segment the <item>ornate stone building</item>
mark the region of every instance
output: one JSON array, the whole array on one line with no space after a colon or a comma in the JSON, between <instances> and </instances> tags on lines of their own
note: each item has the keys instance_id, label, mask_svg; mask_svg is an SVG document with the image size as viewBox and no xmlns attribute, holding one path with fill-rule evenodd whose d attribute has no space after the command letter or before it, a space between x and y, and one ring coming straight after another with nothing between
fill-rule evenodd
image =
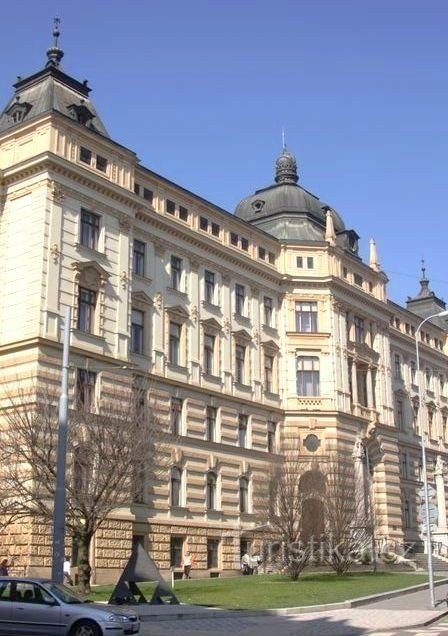
<instances>
[{"instance_id":1,"label":"ornate stone building","mask_svg":"<svg viewBox=\"0 0 448 636\"><path fill-rule=\"evenodd\" d=\"M90 88L63 72L57 34L43 70L14 84L15 93L0 116L0 364L3 386L10 394L17 385L54 374L61 366L63 309L72 305L70 400L92 400L126 382L148 388L148 398L172 437L170 467L165 480L144 492L140 501L114 512L95 537L91 554L95 581L113 581L128 556L132 541L142 541L164 571L178 565L185 546L196 556L195 572L204 575L238 571L241 549L247 548L247 532L258 525L252 495L288 436L299 439L302 454L311 461L336 449L357 463L362 481L372 489L382 522L378 536L401 543L421 538L418 491L421 485L414 333L422 319L445 308L422 277L420 294L403 308L387 300L387 278L381 270L373 241L368 264L359 257L357 232L347 229L337 212L299 185L295 157L284 149L275 166L275 183L240 202L233 215L141 165L135 154L109 136L90 97ZM420 347L425 379L430 478L437 488L439 516L435 528L439 540L447 542L443 467L448 455L447 416L446 323L432 319L421 333ZM51 554L50 529L32 522L11 528L4 541L18 565L30 573L48 574Z\"/></svg>"}]
</instances>

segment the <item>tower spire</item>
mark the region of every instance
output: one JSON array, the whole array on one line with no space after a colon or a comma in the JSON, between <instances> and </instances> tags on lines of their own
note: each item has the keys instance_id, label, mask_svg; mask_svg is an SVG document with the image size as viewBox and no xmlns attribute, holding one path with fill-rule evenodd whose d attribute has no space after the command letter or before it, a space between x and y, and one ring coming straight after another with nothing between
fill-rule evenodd
<instances>
[{"instance_id":1,"label":"tower spire","mask_svg":"<svg viewBox=\"0 0 448 636\"><path fill-rule=\"evenodd\" d=\"M60 34L60 23L61 21L59 17L55 17L53 21L53 44L46 52L48 60L45 67L51 67L58 68L60 64L61 59L63 58L64 54L63 50L59 48L58 43L59 38Z\"/></svg>"}]
</instances>

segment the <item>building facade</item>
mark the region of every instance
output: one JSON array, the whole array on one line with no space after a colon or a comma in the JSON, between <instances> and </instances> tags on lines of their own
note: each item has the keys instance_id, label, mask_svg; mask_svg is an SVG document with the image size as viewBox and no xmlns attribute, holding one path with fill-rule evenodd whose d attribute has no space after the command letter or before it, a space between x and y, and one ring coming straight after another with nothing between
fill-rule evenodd
<instances>
[{"instance_id":1,"label":"building facade","mask_svg":"<svg viewBox=\"0 0 448 636\"><path fill-rule=\"evenodd\" d=\"M70 405L92 403L118 385L132 384L147 391L149 402L172 439L166 478L148 486L140 500L115 511L95 535L92 550L93 577L98 582L113 581L126 561L133 541L142 541L164 573L179 566L186 547L195 555L195 572L205 576L238 571L241 551L248 547L250 532L260 522L253 494L289 438L298 439L304 459L321 459L336 451L356 461L363 483L368 483L381 519L380 538L400 543L422 539L419 491L421 485L420 434L427 434L429 477L437 493L438 517L433 528L438 541L447 545L444 468L448 455L448 398L446 324L439 319L426 323L419 342L425 381L424 417L418 418L418 383L415 354L415 333L422 319L444 309L423 274L420 293L403 308L387 300L387 278L381 270L373 241L368 264L359 257L357 232L347 229L338 213L299 185L295 157L285 149L275 164L274 183L239 202L233 215L141 165L135 154L109 136L90 97L90 88L63 72L57 34L43 70L14 84L15 92L0 117L0 365L3 389L10 396L18 386L57 375L61 364L63 315L66 305L73 308L70 360ZM51 529L32 519L8 529L3 539L17 566L31 574L48 574L51 563Z\"/></svg>"}]
</instances>

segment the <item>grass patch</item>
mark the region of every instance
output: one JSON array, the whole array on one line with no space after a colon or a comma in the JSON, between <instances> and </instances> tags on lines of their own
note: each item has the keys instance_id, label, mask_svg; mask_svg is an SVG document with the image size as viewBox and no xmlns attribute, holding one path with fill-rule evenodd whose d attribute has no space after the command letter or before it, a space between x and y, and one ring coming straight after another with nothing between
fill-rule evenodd
<instances>
[{"instance_id":1,"label":"grass patch","mask_svg":"<svg viewBox=\"0 0 448 636\"><path fill-rule=\"evenodd\" d=\"M187 604L213 606L230 609L263 609L315 605L338 602L417 585L428 581L427 575L401 573L379 572L375 574L366 572L355 572L339 577L332 573L321 573L303 574L296 583L281 575L262 575L246 577L219 578L207 580L198 580L176 581L175 593L180 601ZM89 598L96 601L108 599L114 586L99 586L94 588ZM138 585L149 601L153 584Z\"/></svg>"}]
</instances>

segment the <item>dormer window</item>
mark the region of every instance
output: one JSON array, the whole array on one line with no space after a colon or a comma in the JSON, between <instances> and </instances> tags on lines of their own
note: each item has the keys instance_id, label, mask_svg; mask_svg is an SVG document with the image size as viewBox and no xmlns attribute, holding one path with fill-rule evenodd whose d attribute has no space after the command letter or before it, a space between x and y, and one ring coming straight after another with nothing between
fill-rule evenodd
<instances>
[{"instance_id":1,"label":"dormer window","mask_svg":"<svg viewBox=\"0 0 448 636\"><path fill-rule=\"evenodd\" d=\"M79 104L73 104L68 107L68 109L72 117L79 123L83 125L87 125L95 116L84 103Z\"/></svg>"},{"instance_id":2,"label":"dormer window","mask_svg":"<svg viewBox=\"0 0 448 636\"><path fill-rule=\"evenodd\" d=\"M28 103L24 102L20 103L21 102L16 102L8 109L7 113L15 124L22 122L25 117L32 107L32 105Z\"/></svg>"}]
</instances>

